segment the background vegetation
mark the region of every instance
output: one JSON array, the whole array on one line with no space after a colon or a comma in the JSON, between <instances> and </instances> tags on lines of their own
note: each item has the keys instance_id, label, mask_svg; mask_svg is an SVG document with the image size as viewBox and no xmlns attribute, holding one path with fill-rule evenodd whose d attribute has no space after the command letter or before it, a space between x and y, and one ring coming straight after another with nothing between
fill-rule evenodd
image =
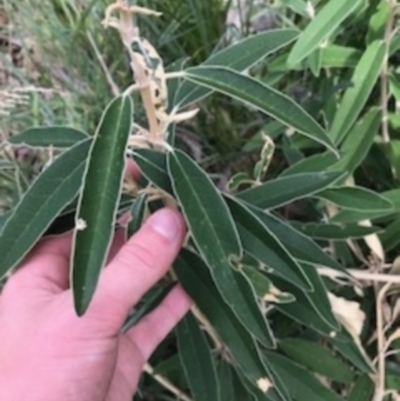
<instances>
[{"instance_id":1,"label":"background vegetation","mask_svg":"<svg viewBox=\"0 0 400 401\"><path fill-rule=\"evenodd\" d=\"M293 98L324 126L330 128L331 137L341 154L340 162L318 144L236 100L217 94L196 104L200 109L197 117L176 127L177 145L188 152L210 176L221 190L233 192L235 182L242 190L253 177L253 171L268 136L271 140L264 156L262 181L341 168L347 173L339 191L316 191L277 206L274 212L316 242L337 262L349 269L356 280L351 280L333 270L317 266L326 293L309 301L310 309L285 306L285 300L265 304L264 309L277 341L277 352L265 351L291 398L298 401L316 400L382 401L399 400L400 386L399 276L400 224L400 102L400 37L397 0L354 0L355 7L311 52L298 61L292 44L280 49L251 68L251 75ZM52 151L10 146L3 142L31 126L67 125L88 132L93 132L105 107L120 88L126 88L132 81L128 60L116 32L101 27L107 0L1 0L0 5L0 132L2 143L0 165L0 208L4 214L18 203L34 178L51 156ZM162 18L140 19L141 34L156 46L167 68L173 71L201 63L218 51L251 35L275 28L293 28L303 31L332 0L225 1L221 0L142 0L138 4L162 11ZM179 400L179 391L195 399L184 360L177 351L177 340L174 332L156 352L151 363L155 370L144 376L136 400ZM224 347L219 348L212 337L207 337L221 386L221 401L265 399L249 386ZM333 338L321 307L329 290L331 311L343 330ZM161 285L142 302L145 309L165 288ZM295 295L299 306L302 295L276 280L273 284ZM145 120L144 111L139 109L136 119L139 124Z\"/></svg>"}]
</instances>

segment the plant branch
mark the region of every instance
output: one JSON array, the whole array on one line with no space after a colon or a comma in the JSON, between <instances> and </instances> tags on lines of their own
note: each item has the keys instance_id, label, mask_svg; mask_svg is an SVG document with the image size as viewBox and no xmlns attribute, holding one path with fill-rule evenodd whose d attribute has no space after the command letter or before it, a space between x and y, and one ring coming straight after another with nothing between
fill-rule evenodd
<instances>
[{"instance_id":1,"label":"plant branch","mask_svg":"<svg viewBox=\"0 0 400 401\"><path fill-rule=\"evenodd\" d=\"M384 39L386 44L386 54L384 63L381 74L381 96L382 118L382 137L383 143L387 144L390 143L389 118L388 104L389 96L389 52L393 31L395 19L395 16L397 12L397 0L387 0L390 8L389 16L387 22L385 31L385 35Z\"/></svg>"},{"instance_id":2,"label":"plant branch","mask_svg":"<svg viewBox=\"0 0 400 401\"><path fill-rule=\"evenodd\" d=\"M145 364L143 371L153 377L154 381L155 380L165 388L176 396L177 396L179 400L186 401L193 401L191 398L184 393L167 379L164 377L160 375L155 373L153 368L148 364Z\"/></svg>"}]
</instances>

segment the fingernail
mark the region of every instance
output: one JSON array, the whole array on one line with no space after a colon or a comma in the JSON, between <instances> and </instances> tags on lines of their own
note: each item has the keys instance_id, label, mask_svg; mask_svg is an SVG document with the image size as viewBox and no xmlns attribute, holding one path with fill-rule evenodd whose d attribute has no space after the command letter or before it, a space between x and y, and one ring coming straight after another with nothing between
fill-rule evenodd
<instances>
[{"instance_id":1,"label":"fingernail","mask_svg":"<svg viewBox=\"0 0 400 401\"><path fill-rule=\"evenodd\" d=\"M154 214L151 218L149 222L152 228L159 234L168 240L172 240L176 238L179 233L180 229L180 224L178 218L173 210L169 209L163 209Z\"/></svg>"}]
</instances>

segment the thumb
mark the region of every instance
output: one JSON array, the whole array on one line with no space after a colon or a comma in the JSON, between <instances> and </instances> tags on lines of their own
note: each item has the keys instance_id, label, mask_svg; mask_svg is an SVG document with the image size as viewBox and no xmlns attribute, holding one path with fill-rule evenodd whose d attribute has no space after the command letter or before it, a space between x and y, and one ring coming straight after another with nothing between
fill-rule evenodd
<instances>
[{"instance_id":1,"label":"thumb","mask_svg":"<svg viewBox=\"0 0 400 401\"><path fill-rule=\"evenodd\" d=\"M114 330L119 331L130 310L153 285L165 275L181 248L185 234L185 224L181 215L173 209L165 208L152 215L141 228L119 251L114 258L102 273L93 302L92 313L98 313L102 316L110 316L115 324Z\"/></svg>"}]
</instances>

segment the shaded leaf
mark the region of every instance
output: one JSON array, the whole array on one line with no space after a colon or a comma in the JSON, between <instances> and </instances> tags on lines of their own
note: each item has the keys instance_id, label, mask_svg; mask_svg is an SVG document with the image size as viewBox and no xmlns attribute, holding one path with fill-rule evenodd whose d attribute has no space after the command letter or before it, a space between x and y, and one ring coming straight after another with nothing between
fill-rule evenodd
<instances>
[{"instance_id":1,"label":"shaded leaf","mask_svg":"<svg viewBox=\"0 0 400 401\"><path fill-rule=\"evenodd\" d=\"M167 158L170 176L175 195L186 219L193 240L202 256L209 267L214 280L223 297L238 317L255 336L266 345L271 345L271 338L267 324L257 304L252 290L248 282L241 274L234 271L230 263L232 259L241 255L242 250L239 236L231 215L223 198L210 179L195 162L182 152L178 151L169 152Z\"/></svg>"},{"instance_id":2,"label":"shaded leaf","mask_svg":"<svg viewBox=\"0 0 400 401\"><path fill-rule=\"evenodd\" d=\"M373 397L375 389L375 385L368 375L363 375L358 378L350 392L348 399L348 401L371 401Z\"/></svg>"},{"instance_id":3,"label":"shaded leaf","mask_svg":"<svg viewBox=\"0 0 400 401\"><path fill-rule=\"evenodd\" d=\"M50 127L37 127L28 129L8 139L8 142L13 145L23 145L31 147L48 147L52 146L58 148L65 148L73 146L81 141L89 138L88 134L82 131L73 128L62 126L52 126Z\"/></svg>"},{"instance_id":4,"label":"shaded leaf","mask_svg":"<svg viewBox=\"0 0 400 401\"><path fill-rule=\"evenodd\" d=\"M335 144L340 144L350 131L357 120L367 101L379 77L386 53L386 47L384 42L380 41L374 41L367 49L360 60L354 72L351 80L353 84L352 88L347 89L341 101L340 106L335 115L330 131L329 136ZM328 4L333 4L333 1Z\"/></svg>"},{"instance_id":5,"label":"shaded leaf","mask_svg":"<svg viewBox=\"0 0 400 401\"><path fill-rule=\"evenodd\" d=\"M266 352L265 357L273 366L285 384L292 398L297 401L311 400L314 401L344 401L341 397L326 387L311 373L296 363L294 363L287 358L272 352Z\"/></svg>"},{"instance_id":6,"label":"shaded leaf","mask_svg":"<svg viewBox=\"0 0 400 401\"><path fill-rule=\"evenodd\" d=\"M191 392L195 401L201 401L205 400L216 401L220 401L219 392L219 388L217 380L215 367L212 360L211 350L206 338L193 315L189 313L181 321L176 328L178 344L178 350L179 354Z\"/></svg>"},{"instance_id":7,"label":"shaded leaf","mask_svg":"<svg viewBox=\"0 0 400 401\"><path fill-rule=\"evenodd\" d=\"M292 338L288 339L279 340L279 345L286 355L296 362L315 372L337 382L344 383L352 383L354 379L354 375L352 371L341 359L334 355L325 347L315 342L297 338Z\"/></svg>"},{"instance_id":8,"label":"shaded leaf","mask_svg":"<svg viewBox=\"0 0 400 401\"><path fill-rule=\"evenodd\" d=\"M323 128L300 106L289 97L270 87L257 80L224 67L199 67L195 68L190 68L185 71L185 78L198 84L215 90L245 103L266 114L272 117L286 125L295 129L300 133L317 142L325 146L335 154L336 150Z\"/></svg>"},{"instance_id":9,"label":"shaded leaf","mask_svg":"<svg viewBox=\"0 0 400 401\"><path fill-rule=\"evenodd\" d=\"M295 301L295 298L292 294L283 292L273 285L272 281L267 278L262 272L253 267L248 266L244 265L241 269L244 275L248 278L252 285L258 298L262 300L269 303L290 303Z\"/></svg>"},{"instance_id":10,"label":"shaded leaf","mask_svg":"<svg viewBox=\"0 0 400 401\"><path fill-rule=\"evenodd\" d=\"M340 225L338 224L309 223L304 224L296 222L291 222L291 225L304 234L312 238L326 240L346 240L350 238L356 238L354 239L362 238L368 235L377 233L382 230L380 227L372 227L362 226L355 224Z\"/></svg>"},{"instance_id":11,"label":"shaded leaf","mask_svg":"<svg viewBox=\"0 0 400 401\"><path fill-rule=\"evenodd\" d=\"M39 175L14 209L3 229L0 239L0 277L3 276L21 260L40 238L56 217L75 197L81 186L85 163L91 141L84 141L76 145L55 159L52 164Z\"/></svg>"},{"instance_id":12,"label":"shaded leaf","mask_svg":"<svg viewBox=\"0 0 400 401\"><path fill-rule=\"evenodd\" d=\"M139 303L135 306L134 310L126 320L121 330L122 333L126 333L128 331L138 322L146 315L150 313L160 305L164 299L176 285L172 282L167 285L157 286L152 287L143 297Z\"/></svg>"},{"instance_id":13,"label":"shaded leaf","mask_svg":"<svg viewBox=\"0 0 400 401\"><path fill-rule=\"evenodd\" d=\"M330 328L329 334L330 336L335 332L340 331L340 326L334 314L327 294L327 290L315 267L310 265L303 265L303 269L314 288L314 291L310 292L303 291L284 281L280 278L273 278L272 280L277 287L282 290L291 294L296 298L296 302L287 304L276 305L277 309L308 326L315 322L314 327L318 330L323 327L323 331L326 335L325 322ZM317 313L318 317L314 317L313 311Z\"/></svg>"},{"instance_id":14,"label":"shaded leaf","mask_svg":"<svg viewBox=\"0 0 400 401\"><path fill-rule=\"evenodd\" d=\"M135 149L133 157L135 162L139 168L144 177L158 187L168 193L172 193L171 183L168 174L167 169L166 156L165 154L148 149Z\"/></svg>"},{"instance_id":15,"label":"shaded leaf","mask_svg":"<svg viewBox=\"0 0 400 401\"><path fill-rule=\"evenodd\" d=\"M214 283L207 267L197 255L183 249L175 262L174 269L182 286L213 326L222 340L229 349L233 357L245 376L249 379L252 385L256 386L260 379L270 378L270 374L263 363L255 340L243 326L221 296Z\"/></svg>"},{"instance_id":16,"label":"shaded leaf","mask_svg":"<svg viewBox=\"0 0 400 401\"><path fill-rule=\"evenodd\" d=\"M348 0L335 0L327 3L319 12L302 33L292 49L287 61L290 66L297 64L309 55L336 30L347 17L355 11L364 0L355 0L349 3Z\"/></svg>"},{"instance_id":17,"label":"shaded leaf","mask_svg":"<svg viewBox=\"0 0 400 401\"><path fill-rule=\"evenodd\" d=\"M224 49L213 55L202 64L202 66L224 66L232 69L236 71L242 71L249 68L263 58L294 41L298 35L298 31L294 29L278 29L276 30L269 30L247 38ZM212 90L203 87L199 87L191 82L184 82L179 89L174 104L183 107L198 101L210 94Z\"/></svg>"},{"instance_id":18,"label":"shaded leaf","mask_svg":"<svg viewBox=\"0 0 400 401\"><path fill-rule=\"evenodd\" d=\"M280 240L292 256L301 261L312 264L317 264L335 269L346 273L346 269L333 259L328 256L313 240L307 237L280 219L267 212L254 208L253 209L254 212Z\"/></svg>"},{"instance_id":19,"label":"shaded leaf","mask_svg":"<svg viewBox=\"0 0 400 401\"><path fill-rule=\"evenodd\" d=\"M248 203L260 208L267 209L274 209L322 191L337 181L343 174L340 172L319 172L317 173L306 173L280 177L266 182L253 188L238 193L236 197Z\"/></svg>"},{"instance_id":20,"label":"shaded leaf","mask_svg":"<svg viewBox=\"0 0 400 401\"><path fill-rule=\"evenodd\" d=\"M132 204L130 212L131 212L131 219L128 224L127 229L127 234L128 238L135 234L140 228L143 222L145 216L147 201L147 195L142 195L136 198Z\"/></svg>"},{"instance_id":21,"label":"shaded leaf","mask_svg":"<svg viewBox=\"0 0 400 401\"><path fill-rule=\"evenodd\" d=\"M227 202L232 214L240 236L244 251L268 266L274 275L278 275L284 279L289 281L300 288L308 290L312 289L310 283L297 262L292 257L283 246L279 240L268 228L249 208L232 198L226 197Z\"/></svg>"},{"instance_id":22,"label":"shaded leaf","mask_svg":"<svg viewBox=\"0 0 400 401\"><path fill-rule=\"evenodd\" d=\"M84 187L78 202L76 229L74 233L72 257L72 285L75 309L78 315L82 315L88 307L96 288L101 270L104 266L114 231L114 226L125 166L125 152L132 124L133 106L130 98L126 96L121 96L110 102L103 114L102 118L94 136L84 177Z\"/></svg>"},{"instance_id":23,"label":"shaded leaf","mask_svg":"<svg viewBox=\"0 0 400 401\"><path fill-rule=\"evenodd\" d=\"M290 175L294 175L308 173L319 173L327 170L331 167L337 165L338 161L337 157L333 154L329 152L320 154L316 154L302 159L289 167L282 172L279 177L286 177ZM338 167L335 171L341 171Z\"/></svg>"},{"instance_id":24,"label":"shaded leaf","mask_svg":"<svg viewBox=\"0 0 400 401\"><path fill-rule=\"evenodd\" d=\"M316 197L323 199L331 203L335 204L344 209L363 211L377 212L389 210L393 210L394 206L390 201L380 194L366 188L360 187L347 187L343 186L343 187L330 188L318 193Z\"/></svg>"}]
</instances>

